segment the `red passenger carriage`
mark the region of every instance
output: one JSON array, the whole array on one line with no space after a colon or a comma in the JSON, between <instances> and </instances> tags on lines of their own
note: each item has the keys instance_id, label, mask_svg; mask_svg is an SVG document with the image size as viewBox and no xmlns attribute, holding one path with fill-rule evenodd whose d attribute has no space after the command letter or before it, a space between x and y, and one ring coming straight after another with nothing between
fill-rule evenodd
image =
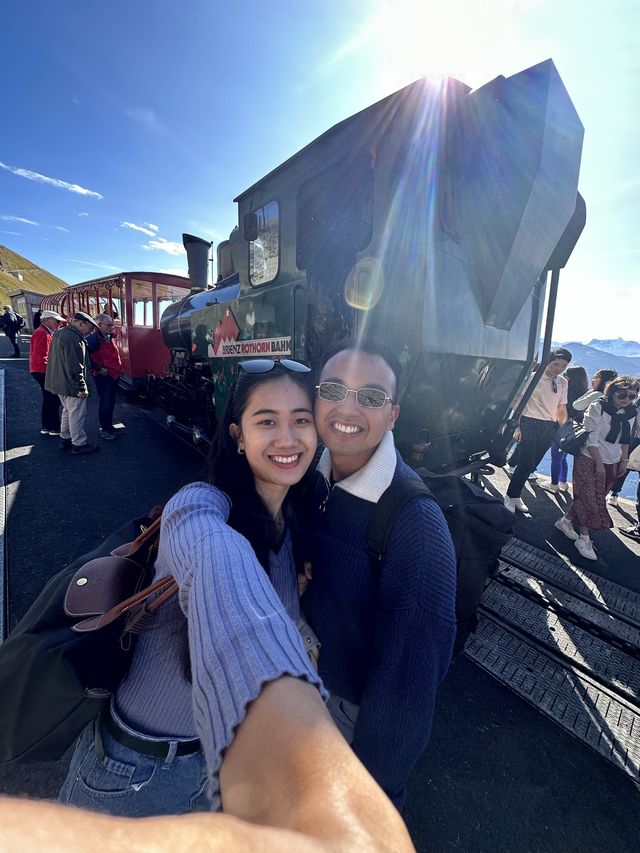
<instances>
[{"instance_id":1,"label":"red passenger carriage","mask_svg":"<svg viewBox=\"0 0 640 853\"><path fill-rule=\"evenodd\" d=\"M192 286L188 278L174 275L148 272L128 272L73 285L58 293L43 298L40 308L55 310L67 318L77 311L83 311L94 317L100 313L110 314L116 322L116 339L123 366L122 385L137 390L146 383L149 376L163 376L170 359L169 351L164 343L160 330L160 321L162 314L167 307L187 296Z\"/></svg>"}]
</instances>

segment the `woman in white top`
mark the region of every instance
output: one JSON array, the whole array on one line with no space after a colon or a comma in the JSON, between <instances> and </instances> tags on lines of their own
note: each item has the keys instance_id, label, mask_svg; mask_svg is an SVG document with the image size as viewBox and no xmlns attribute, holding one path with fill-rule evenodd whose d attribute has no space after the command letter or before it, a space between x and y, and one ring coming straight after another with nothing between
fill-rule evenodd
<instances>
[{"instance_id":1,"label":"woman in white top","mask_svg":"<svg viewBox=\"0 0 640 853\"><path fill-rule=\"evenodd\" d=\"M589 434L586 444L575 459L573 473L574 500L566 514L554 525L575 543L577 549L582 556L590 560L597 560L589 534L592 529L601 530L613 527L606 505L606 495L612 484L626 469L631 434L634 427L637 410L633 403L638 394L638 384L630 376L620 376L608 382L601 398L590 405L585 414L583 425ZM574 521L578 522L580 530L579 537L573 526Z\"/></svg>"}]
</instances>

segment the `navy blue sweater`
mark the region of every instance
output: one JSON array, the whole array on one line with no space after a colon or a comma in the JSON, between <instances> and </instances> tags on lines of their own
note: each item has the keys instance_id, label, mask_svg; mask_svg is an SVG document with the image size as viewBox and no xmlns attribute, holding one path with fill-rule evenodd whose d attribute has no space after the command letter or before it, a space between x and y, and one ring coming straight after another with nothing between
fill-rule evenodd
<instances>
[{"instance_id":1,"label":"navy blue sweater","mask_svg":"<svg viewBox=\"0 0 640 853\"><path fill-rule=\"evenodd\" d=\"M318 474L308 533L314 575L303 601L304 612L322 644L319 672L328 690L360 706L353 741L354 751L397 806L402 803L409 774L428 742L438 685L448 670L455 634L455 605L456 575L454 550L444 516L434 500L421 496L410 501L394 525L384 563L377 573L366 551L366 530L375 504L346 492L337 485L329 493L325 478ZM398 456L395 477L417 475Z\"/></svg>"}]
</instances>

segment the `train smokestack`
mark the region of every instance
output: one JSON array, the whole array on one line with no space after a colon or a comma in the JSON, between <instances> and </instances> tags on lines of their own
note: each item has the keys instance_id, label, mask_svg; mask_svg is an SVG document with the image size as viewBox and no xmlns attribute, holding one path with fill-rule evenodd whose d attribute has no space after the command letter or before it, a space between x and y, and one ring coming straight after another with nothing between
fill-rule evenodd
<instances>
[{"instance_id":1,"label":"train smokestack","mask_svg":"<svg viewBox=\"0 0 640 853\"><path fill-rule=\"evenodd\" d=\"M207 288L208 276L209 252L213 243L189 234L183 234L183 244L187 253L188 265L188 274L191 281L193 290L203 290Z\"/></svg>"}]
</instances>

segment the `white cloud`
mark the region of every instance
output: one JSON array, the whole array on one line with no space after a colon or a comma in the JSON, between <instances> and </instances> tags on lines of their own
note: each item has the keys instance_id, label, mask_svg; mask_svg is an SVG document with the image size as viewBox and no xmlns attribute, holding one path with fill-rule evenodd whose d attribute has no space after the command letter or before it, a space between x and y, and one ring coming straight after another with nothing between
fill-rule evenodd
<instances>
[{"instance_id":1,"label":"white cloud","mask_svg":"<svg viewBox=\"0 0 640 853\"><path fill-rule=\"evenodd\" d=\"M168 254L175 256L182 255L186 255L186 252L183 246L179 243L169 241L161 237L157 237L157 240L151 240L148 244L141 247L148 250L157 250L166 252Z\"/></svg>"},{"instance_id":2,"label":"white cloud","mask_svg":"<svg viewBox=\"0 0 640 853\"><path fill-rule=\"evenodd\" d=\"M57 226L53 226L55 229L63 232L69 233L69 229L68 229L65 227L55 225Z\"/></svg>"},{"instance_id":3,"label":"white cloud","mask_svg":"<svg viewBox=\"0 0 640 853\"><path fill-rule=\"evenodd\" d=\"M125 114L134 121L142 125L145 130L156 133L165 134L166 130L158 118L156 112L150 108L137 108L129 110L125 110Z\"/></svg>"},{"instance_id":4,"label":"white cloud","mask_svg":"<svg viewBox=\"0 0 640 853\"><path fill-rule=\"evenodd\" d=\"M70 192L89 197L100 199L104 198L101 194L78 185L69 183L60 179L48 177L36 172L23 168L10 166L0 161L0 168L25 179L49 185L66 190Z\"/></svg>"},{"instance_id":5,"label":"white cloud","mask_svg":"<svg viewBox=\"0 0 640 853\"><path fill-rule=\"evenodd\" d=\"M88 212L86 212L82 211L84 212L79 212L78 215L80 217L87 217L89 216Z\"/></svg>"},{"instance_id":6,"label":"white cloud","mask_svg":"<svg viewBox=\"0 0 640 853\"><path fill-rule=\"evenodd\" d=\"M135 231L141 232L151 237L156 236L156 230L158 229L153 230L149 227L140 226L134 223L123 221L119 227L128 228ZM147 223L144 224L147 225Z\"/></svg>"},{"instance_id":7,"label":"white cloud","mask_svg":"<svg viewBox=\"0 0 640 853\"><path fill-rule=\"evenodd\" d=\"M158 270L158 272L165 274L182 276L187 278L188 274L186 268L163 268Z\"/></svg>"},{"instance_id":8,"label":"white cloud","mask_svg":"<svg viewBox=\"0 0 640 853\"><path fill-rule=\"evenodd\" d=\"M22 236L19 232L7 231L3 231L0 231L0 233L15 236Z\"/></svg>"},{"instance_id":9,"label":"white cloud","mask_svg":"<svg viewBox=\"0 0 640 853\"><path fill-rule=\"evenodd\" d=\"M21 217L18 217L10 215L0 215L0 220L4 221L13 222L20 222L24 224L38 225L40 224L32 220Z\"/></svg>"},{"instance_id":10,"label":"white cloud","mask_svg":"<svg viewBox=\"0 0 640 853\"><path fill-rule=\"evenodd\" d=\"M80 102L78 97L76 96L78 95L73 95L71 99L74 104L79 105Z\"/></svg>"},{"instance_id":11,"label":"white cloud","mask_svg":"<svg viewBox=\"0 0 640 853\"><path fill-rule=\"evenodd\" d=\"M111 265L93 262L80 259L72 258L66 258L68 262L79 264L85 267L89 267L95 269L104 269L110 271L119 272L122 268Z\"/></svg>"},{"instance_id":12,"label":"white cloud","mask_svg":"<svg viewBox=\"0 0 640 853\"><path fill-rule=\"evenodd\" d=\"M144 225L148 228L154 232L157 232L159 229L157 225L145 222Z\"/></svg>"}]
</instances>

